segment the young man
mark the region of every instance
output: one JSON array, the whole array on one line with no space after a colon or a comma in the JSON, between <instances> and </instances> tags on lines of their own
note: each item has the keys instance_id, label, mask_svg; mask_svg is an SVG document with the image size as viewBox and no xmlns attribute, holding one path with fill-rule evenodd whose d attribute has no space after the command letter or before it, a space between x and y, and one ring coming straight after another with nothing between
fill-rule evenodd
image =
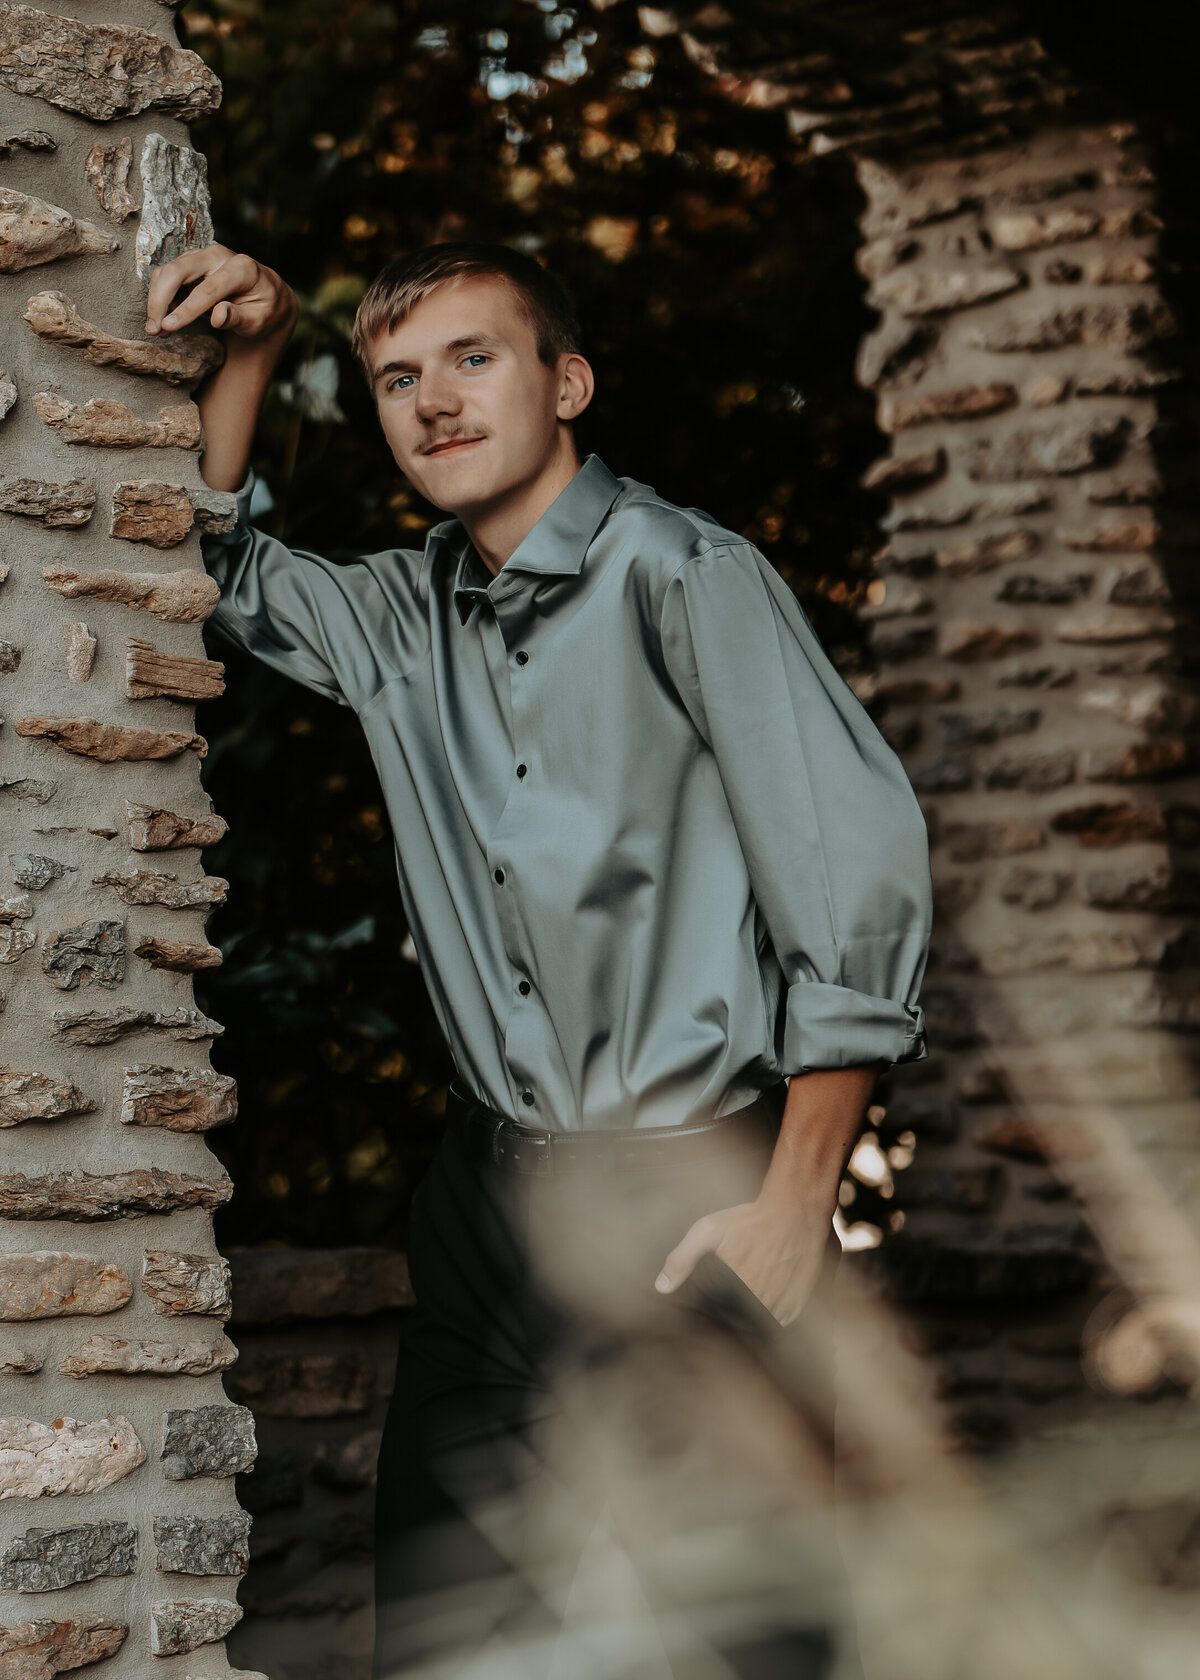
<instances>
[{"instance_id":1,"label":"young man","mask_svg":"<svg viewBox=\"0 0 1200 1680\"><path fill-rule=\"evenodd\" d=\"M410 1261L418 1304L405 1327L380 1466L377 1674L536 1674L562 1657L563 1597L601 1513L642 1567L638 1588L669 1666L653 1671L642 1643L620 1673L828 1675L835 1657L817 1606L749 1635L731 1607L700 1635L694 1592L684 1639L657 1524L680 1490L658 1479L663 1452L639 1449L635 1474L593 1486L581 1467L619 1438L627 1471L637 1432L613 1423L628 1410L658 1413L675 1452L706 1439L729 1371L766 1370L787 1398L774 1332L796 1326L829 1264L837 1188L879 1069L926 1054L918 995L929 935L930 883L924 822L900 764L824 653L794 596L746 539L577 453L572 428L593 392L568 299L535 262L502 246L435 245L383 270L360 305L354 339L393 458L417 490L448 515L419 550L390 549L343 566L286 546L249 526L247 466L259 404L295 319L295 298L274 272L219 245L183 255L153 275L146 331L165 334L206 315L227 342L226 363L198 394L207 440L201 470L210 487L239 491L238 529L204 543L206 565L222 587L216 627L276 668L359 713L389 806L407 923L457 1070L442 1148L414 1203ZM787 1456L785 1414L762 1389L722 1466L774 1439ZM645 397L671 411L648 365ZM470 1667L503 1647L515 1666ZM575 1680L590 1672L576 1648L563 1671ZM769 1487L760 1464L739 1486ZM695 1639L726 1666L704 1668Z\"/></svg>"}]
</instances>

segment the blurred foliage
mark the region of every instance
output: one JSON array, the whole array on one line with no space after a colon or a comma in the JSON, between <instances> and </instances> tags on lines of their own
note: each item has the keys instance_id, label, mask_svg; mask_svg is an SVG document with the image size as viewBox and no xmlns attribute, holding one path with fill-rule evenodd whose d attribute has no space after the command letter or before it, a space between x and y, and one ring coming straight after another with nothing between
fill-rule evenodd
<instances>
[{"instance_id":1,"label":"blurred foliage","mask_svg":"<svg viewBox=\"0 0 1200 1680\"><path fill-rule=\"evenodd\" d=\"M859 198L847 164L801 165L781 113L731 103L674 38L649 39L631 2L560 10L552 0L398 0L192 0L180 14L180 35L215 67L225 86L221 111L192 131L208 158L218 238L277 267L302 299L299 325L265 409L255 464L272 502L256 521L290 542L340 558L400 543L418 546L435 513L410 490L387 451L347 344L355 305L370 277L393 255L446 236L502 239L539 256L573 291L598 379L597 398L578 430L581 447L682 505L700 505L759 544L794 588L844 666L862 655L849 608L864 588L874 512L857 479L879 447L870 398L852 383L854 350L870 322L852 263ZM416 967L406 960L392 849L374 773L354 717L213 643L229 667L229 696L206 709L207 783L232 835L208 860L234 889L213 930L227 964L198 988L203 1006L228 1025L213 1059L241 1081L243 1120L212 1140L239 1188L221 1223L223 1241L402 1242L406 1193L433 1144L449 1063Z\"/></svg>"}]
</instances>

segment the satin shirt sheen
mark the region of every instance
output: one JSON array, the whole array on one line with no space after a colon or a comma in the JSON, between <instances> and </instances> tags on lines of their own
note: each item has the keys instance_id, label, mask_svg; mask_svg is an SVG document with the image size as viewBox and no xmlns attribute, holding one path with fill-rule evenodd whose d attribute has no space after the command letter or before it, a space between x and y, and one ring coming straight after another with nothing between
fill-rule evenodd
<instances>
[{"instance_id":1,"label":"satin shirt sheen","mask_svg":"<svg viewBox=\"0 0 1200 1680\"><path fill-rule=\"evenodd\" d=\"M795 596L754 546L698 510L678 508L591 456L493 579L455 519L432 528L423 551L391 549L343 565L284 545L247 524L251 477L240 493L237 530L203 540L206 567L222 589L214 622L225 635L283 673L357 711L374 757L394 832L402 902L428 990L462 1082L483 1102L528 1125L565 1130L678 1124L745 1106L783 1074L925 1057L924 1020L917 998L928 946L931 896L926 826L902 766L824 652Z\"/></svg>"}]
</instances>

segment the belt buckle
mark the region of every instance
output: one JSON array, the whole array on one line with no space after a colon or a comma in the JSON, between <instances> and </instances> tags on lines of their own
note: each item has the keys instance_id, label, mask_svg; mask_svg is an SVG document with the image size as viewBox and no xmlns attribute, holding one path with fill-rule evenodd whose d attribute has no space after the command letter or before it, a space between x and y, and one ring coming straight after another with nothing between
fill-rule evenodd
<instances>
[{"instance_id":1,"label":"belt buckle","mask_svg":"<svg viewBox=\"0 0 1200 1680\"><path fill-rule=\"evenodd\" d=\"M553 1170L550 1134L545 1133L537 1134L521 1128L506 1116L497 1125L493 1139L493 1149L497 1164L509 1163L516 1171L547 1177Z\"/></svg>"}]
</instances>

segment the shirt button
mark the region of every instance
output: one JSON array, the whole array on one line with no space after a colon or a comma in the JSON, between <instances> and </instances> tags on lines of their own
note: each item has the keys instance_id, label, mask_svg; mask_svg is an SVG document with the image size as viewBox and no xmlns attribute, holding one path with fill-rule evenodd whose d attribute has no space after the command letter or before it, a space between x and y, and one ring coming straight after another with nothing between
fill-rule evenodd
<instances>
[{"instance_id":1,"label":"shirt button","mask_svg":"<svg viewBox=\"0 0 1200 1680\"><path fill-rule=\"evenodd\" d=\"M494 878L497 883L503 884L505 877L505 871L501 868L496 868L494 871Z\"/></svg>"},{"instance_id":2,"label":"shirt button","mask_svg":"<svg viewBox=\"0 0 1200 1680\"><path fill-rule=\"evenodd\" d=\"M516 770L516 774L519 779L523 779L527 773L527 765L522 762L517 765Z\"/></svg>"},{"instance_id":3,"label":"shirt button","mask_svg":"<svg viewBox=\"0 0 1200 1680\"><path fill-rule=\"evenodd\" d=\"M521 1092L523 1103L529 1106L533 1105L535 1098L533 1091L527 1088Z\"/></svg>"},{"instance_id":4,"label":"shirt button","mask_svg":"<svg viewBox=\"0 0 1200 1680\"><path fill-rule=\"evenodd\" d=\"M526 979L522 979L518 985L518 990L522 996L526 996L530 994L531 990L531 983Z\"/></svg>"},{"instance_id":5,"label":"shirt button","mask_svg":"<svg viewBox=\"0 0 1200 1680\"><path fill-rule=\"evenodd\" d=\"M523 665L528 662L529 654L524 650L518 650L514 656L516 661L519 665Z\"/></svg>"}]
</instances>

